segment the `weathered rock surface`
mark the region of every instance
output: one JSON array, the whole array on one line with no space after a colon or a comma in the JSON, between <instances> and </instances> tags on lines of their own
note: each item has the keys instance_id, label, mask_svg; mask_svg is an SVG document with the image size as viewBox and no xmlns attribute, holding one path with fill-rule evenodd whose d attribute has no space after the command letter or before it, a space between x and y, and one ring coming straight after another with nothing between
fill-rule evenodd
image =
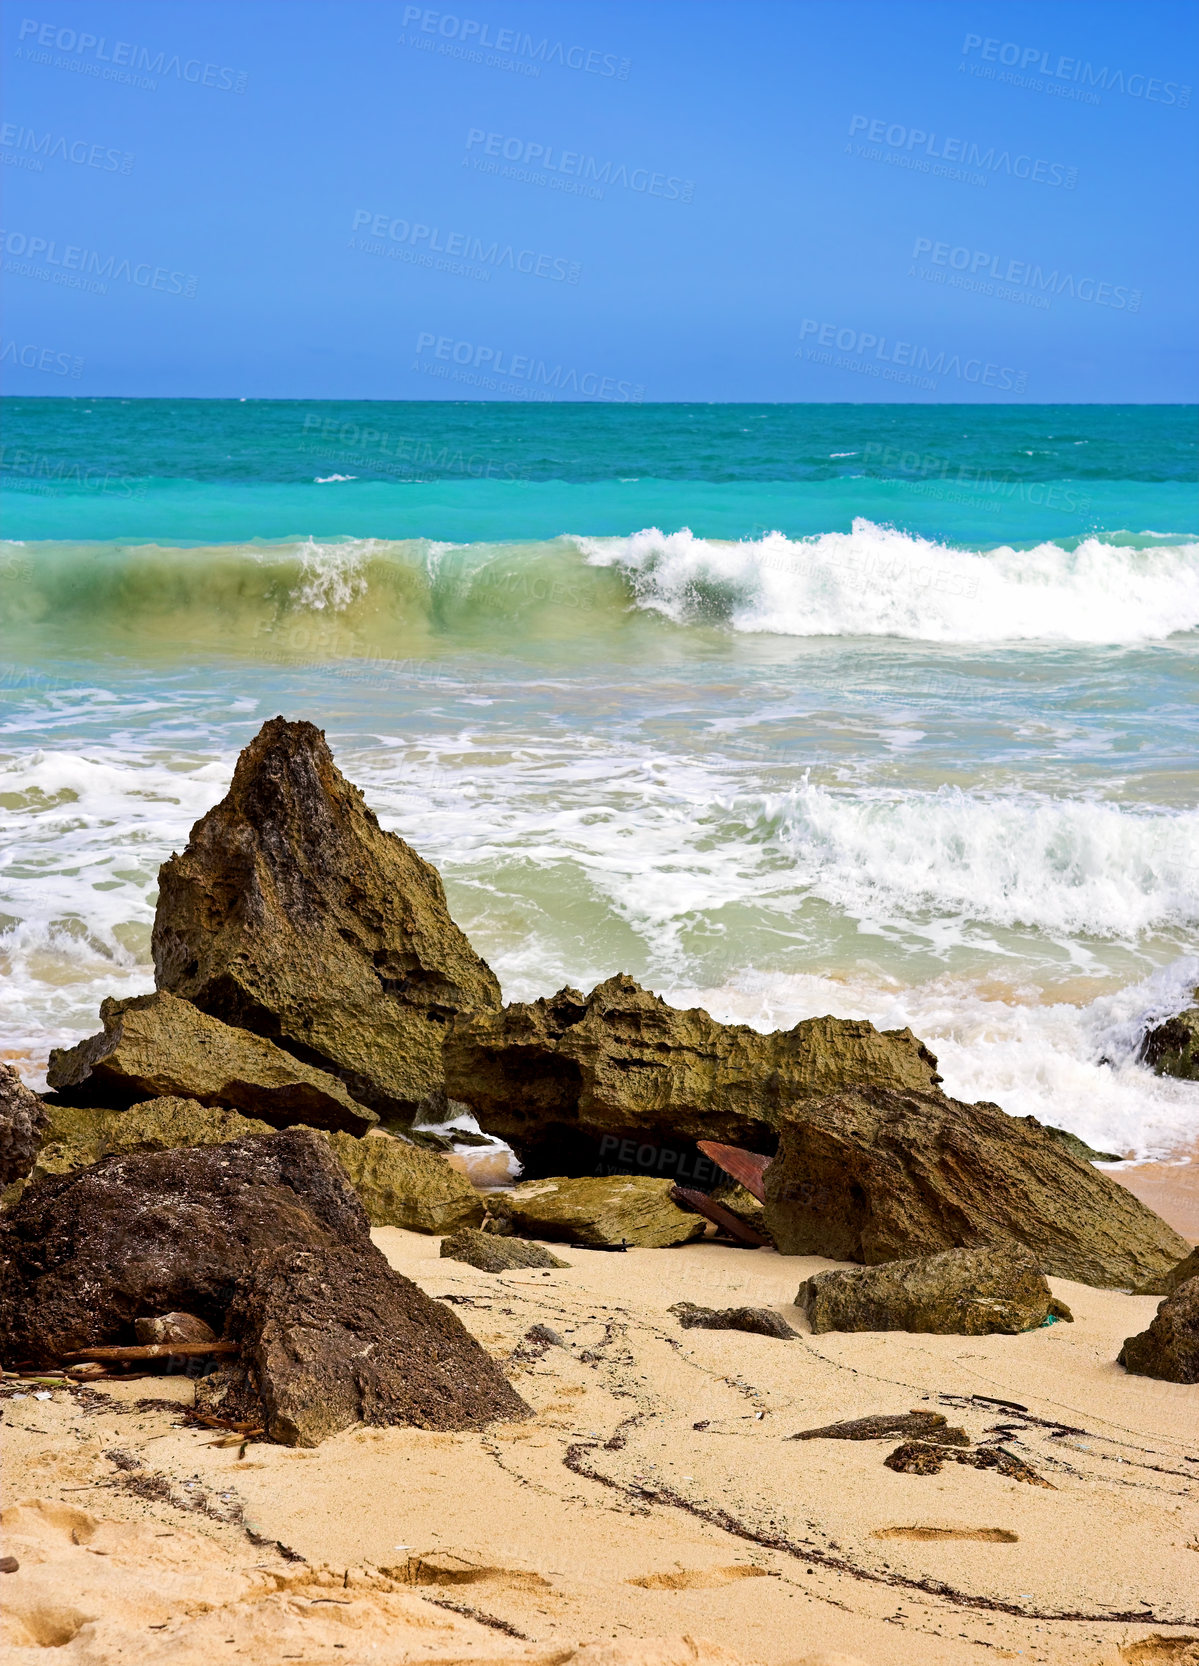
<instances>
[{"instance_id":1,"label":"weathered rock surface","mask_svg":"<svg viewBox=\"0 0 1199 1666\"><path fill-rule=\"evenodd\" d=\"M478 1269L492 1273L525 1268L546 1269L563 1268L569 1265L553 1255L542 1246L517 1237L497 1235L466 1227L445 1238L440 1247L440 1257L462 1261Z\"/></svg>"},{"instance_id":2,"label":"weathered rock surface","mask_svg":"<svg viewBox=\"0 0 1199 1666\"><path fill-rule=\"evenodd\" d=\"M1199 1384L1199 1278L1192 1277L1178 1286L1160 1305L1147 1330L1126 1339L1117 1361L1131 1373L1176 1383Z\"/></svg>"},{"instance_id":3,"label":"weathered rock surface","mask_svg":"<svg viewBox=\"0 0 1199 1666\"><path fill-rule=\"evenodd\" d=\"M28 1181L84 1168L109 1155L223 1143L249 1135L272 1132L270 1124L224 1108L203 1106L193 1100L167 1097L143 1102L124 1110L82 1107L46 1100L43 1139ZM12 1203L28 1182L15 1182L3 1200Z\"/></svg>"},{"instance_id":4,"label":"weathered rock surface","mask_svg":"<svg viewBox=\"0 0 1199 1666\"><path fill-rule=\"evenodd\" d=\"M622 974L598 985L588 998L569 987L550 997L460 1019L448 1036L445 1053L447 1090L474 1110L482 1127L509 1140L524 1158L543 1170L556 1159L566 1168L593 1161L596 1137L635 1133L669 1153L683 1140L711 1139L737 1145L773 1144L774 1130L791 1114L795 1102L863 1083L928 1090L938 1082L935 1059L909 1031L878 1032L869 1022L827 1017L803 1021L790 1030L764 1035L746 1026L719 1024L701 1009L678 1010Z\"/></svg>"},{"instance_id":5,"label":"weathered rock surface","mask_svg":"<svg viewBox=\"0 0 1199 1666\"><path fill-rule=\"evenodd\" d=\"M1146 1281L1134 1289L1133 1294L1166 1296L1171 1294L1189 1280L1199 1277L1199 1246L1185 1258L1161 1276Z\"/></svg>"},{"instance_id":6,"label":"weathered rock surface","mask_svg":"<svg viewBox=\"0 0 1199 1666\"><path fill-rule=\"evenodd\" d=\"M360 1139L345 1133L329 1134L330 1143L363 1204L372 1226L395 1226L422 1233L442 1234L483 1223L485 1203L467 1178L436 1153L379 1132Z\"/></svg>"},{"instance_id":7,"label":"weathered rock surface","mask_svg":"<svg viewBox=\"0 0 1199 1666\"><path fill-rule=\"evenodd\" d=\"M681 1209L670 1199L671 1181L642 1176L609 1176L577 1178L557 1177L525 1182L509 1190L488 1194L487 1204L490 1214L519 1234L542 1239L597 1245L627 1245L631 1247L666 1247L687 1242L703 1234L707 1225L702 1218Z\"/></svg>"},{"instance_id":8,"label":"weathered rock surface","mask_svg":"<svg viewBox=\"0 0 1199 1666\"><path fill-rule=\"evenodd\" d=\"M1142 1045L1141 1057L1158 1073L1190 1080L1199 1080L1199 987L1194 993L1195 1004L1147 1032Z\"/></svg>"},{"instance_id":9,"label":"weathered rock surface","mask_svg":"<svg viewBox=\"0 0 1199 1666\"><path fill-rule=\"evenodd\" d=\"M938 1474L947 1460L982 1470L993 1469L1004 1477L1054 1490L1053 1484L1044 1479L1033 1467L1001 1447L981 1447L961 1450L914 1440L902 1444L884 1459L885 1466L899 1473L924 1476Z\"/></svg>"},{"instance_id":10,"label":"weathered rock surface","mask_svg":"<svg viewBox=\"0 0 1199 1666\"><path fill-rule=\"evenodd\" d=\"M1105 1172L1071 1157L1034 1118L1009 1118L996 1105L959 1103L938 1093L895 1092L869 1087L802 1104L782 1127L778 1154L765 1172L767 1222L779 1251L874 1264L988 1242L1015 1242L1027 1246L1045 1273L1101 1287L1126 1289L1163 1273L1189 1252L1188 1243Z\"/></svg>"},{"instance_id":11,"label":"weathered rock surface","mask_svg":"<svg viewBox=\"0 0 1199 1666\"><path fill-rule=\"evenodd\" d=\"M938 1334L982 1335L995 1333L1016 1334L1042 1325L1049 1316L1070 1320L1069 1310L1052 1296L1043 1274L1030 1253L1016 1245L975 1249L954 1249L926 1257L863 1268L837 1269L815 1274L801 1286L795 1302L806 1313L816 1334L828 1331L902 1331Z\"/></svg>"},{"instance_id":12,"label":"weathered rock surface","mask_svg":"<svg viewBox=\"0 0 1199 1666\"><path fill-rule=\"evenodd\" d=\"M1100 1151L1092 1147L1080 1138L1067 1130L1050 1125L1043 1125L1045 1133L1059 1144L1072 1156L1080 1161L1093 1163L1097 1162L1110 1163L1119 1162L1123 1160L1119 1154Z\"/></svg>"},{"instance_id":13,"label":"weathered rock surface","mask_svg":"<svg viewBox=\"0 0 1199 1666\"><path fill-rule=\"evenodd\" d=\"M797 1334L780 1315L767 1308L742 1307L717 1310L695 1305L689 1302L680 1302L672 1305L669 1311L676 1316L682 1329L701 1328L717 1330L733 1330L785 1340L795 1339Z\"/></svg>"},{"instance_id":14,"label":"weathered rock surface","mask_svg":"<svg viewBox=\"0 0 1199 1666\"><path fill-rule=\"evenodd\" d=\"M58 1361L63 1355L128 1340L138 1317L175 1312L191 1313L242 1348L239 1361L221 1375L231 1401L284 1442L310 1443L356 1420L447 1428L477 1427L491 1418L521 1416L526 1410L495 1365L451 1312L392 1270L370 1239L367 1218L324 1137L311 1130L294 1129L213 1146L106 1158L89 1169L36 1181L0 1220L0 1342L5 1360Z\"/></svg>"},{"instance_id":15,"label":"weathered rock surface","mask_svg":"<svg viewBox=\"0 0 1199 1666\"><path fill-rule=\"evenodd\" d=\"M946 1417L940 1413L919 1409L903 1414L877 1414L802 1431L786 1438L793 1440L834 1439L859 1441L892 1437L897 1434L924 1442L965 1447L970 1445L969 1437L962 1428L948 1425Z\"/></svg>"},{"instance_id":16,"label":"weathered rock surface","mask_svg":"<svg viewBox=\"0 0 1199 1666\"><path fill-rule=\"evenodd\" d=\"M24 1085L16 1071L6 1064L0 1063L0 1191L30 1173L41 1140L45 1119L45 1109L41 1100Z\"/></svg>"},{"instance_id":17,"label":"weathered rock surface","mask_svg":"<svg viewBox=\"0 0 1199 1666\"><path fill-rule=\"evenodd\" d=\"M278 1126L301 1124L364 1133L378 1118L352 1097L336 1077L305 1064L269 1040L216 1019L188 1002L163 991L124 1000L106 999L101 1006L102 1033L65 1050L51 1052L47 1081L62 1097L80 1104L126 1106L151 1098L180 1097L237 1110Z\"/></svg>"},{"instance_id":18,"label":"weathered rock surface","mask_svg":"<svg viewBox=\"0 0 1199 1666\"><path fill-rule=\"evenodd\" d=\"M146 1345L174 1343L216 1342L217 1338L209 1325L196 1315L183 1312L173 1312L149 1317L140 1317L133 1323L137 1343Z\"/></svg>"},{"instance_id":19,"label":"weathered rock surface","mask_svg":"<svg viewBox=\"0 0 1199 1666\"><path fill-rule=\"evenodd\" d=\"M499 984L450 917L438 872L397 836L383 831L359 792L337 770L322 732L306 723L270 720L240 756L228 795L193 827L187 848L163 865L153 939L157 984L227 1022L267 1037L302 1059L340 1077L353 1096L386 1118L410 1121L421 1101L443 1085L442 1040L449 1023L461 1012L500 1006Z\"/></svg>"}]
</instances>

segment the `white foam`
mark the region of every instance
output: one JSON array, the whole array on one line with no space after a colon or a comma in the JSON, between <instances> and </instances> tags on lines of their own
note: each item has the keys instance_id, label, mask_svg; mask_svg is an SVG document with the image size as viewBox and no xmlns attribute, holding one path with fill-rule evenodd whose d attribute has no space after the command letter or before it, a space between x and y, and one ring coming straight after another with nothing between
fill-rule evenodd
<instances>
[{"instance_id":1,"label":"white foam","mask_svg":"<svg viewBox=\"0 0 1199 1666\"><path fill-rule=\"evenodd\" d=\"M786 1028L804 1018L826 1014L870 1019L880 1029L909 1026L936 1054L945 1092L966 1102L992 1101L1012 1115L1033 1115L1046 1124L1067 1128L1098 1150L1137 1160L1168 1159L1199 1148L1199 1096L1193 1084L1156 1076L1135 1060L1146 1026L1182 1009L1199 979L1199 957L1187 957L1141 981L1083 1004L1000 1000L966 980L944 979L907 989L877 981L745 973L720 989L680 987L664 992L673 1004L703 1006L721 1021L747 1023L762 1030Z\"/></svg>"},{"instance_id":2,"label":"white foam","mask_svg":"<svg viewBox=\"0 0 1199 1666\"><path fill-rule=\"evenodd\" d=\"M590 565L620 568L631 584L637 605L682 623L722 620L738 631L803 636L890 636L938 642L1038 641L1112 644L1162 640L1176 632L1199 628L1199 543L1141 549L1088 537L1071 551L1049 542L1025 551L1003 546L985 554L957 548L857 518L851 531L792 541L779 531L735 544L697 538L687 529L667 534L653 527L624 538L576 538Z\"/></svg>"}]
</instances>

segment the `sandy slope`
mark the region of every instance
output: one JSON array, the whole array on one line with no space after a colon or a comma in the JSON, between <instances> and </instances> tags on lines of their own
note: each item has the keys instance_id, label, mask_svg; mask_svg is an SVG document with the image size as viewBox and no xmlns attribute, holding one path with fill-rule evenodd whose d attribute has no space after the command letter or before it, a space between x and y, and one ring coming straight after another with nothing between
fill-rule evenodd
<instances>
[{"instance_id":1,"label":"sandy slope","mask_svg":"<svg viewBox=\"0 0 1199 1666\"><path fill-rule=\"evenodd\" d=\"M575 1645L687 1636L709 1639L746 1662L785 1666L811 1658L915 1666L1016 1658L1081 1666L1122 1660L1183 1661L1183 1637L1199 1637L1199 1390L1129 1377L1113 1362L1123 1337L1147 1324L1156 1302L1053 1281L1077 1318L1015 1339L826 1334L787 1343L736 1333L682 1332L665 1309L681 1297L710 1305L771 1304L807 1333L791 1300L802 1277L827 1263L703 1243L672 1251L566 1252L568 1271L491 1276L437 1257L438 1241L385 1228L374 1235L394 1265L455 1308L487 1347L505 1356L536 1418L475 1436L403 1430L351 1430L312 1452L215 1444L210 1434L174 1427L169 1410L134 1407L146 1393L188 1394L185 1382L122 1384L105 1397L9 1401L6 1497L53 1499L141 1527L121 1578L165 1579L144 1533L198 1533L214 1555L208 1577L252 1582L213 1600L220 1621L185 1618L186 1594L166 1589L156 1599L169 1627L104 1654L81 1633L54 1657L65 1662L233 1660L568 1660ZM1052 1482L1052 1490L949 1464L934 1478L891 1473L882 1462L894 1442L787 1442L790 1433L837 1419L922 1406L943 1410L977 1439L1002 1426L1007 1444ZM313 1562L350 1574L356 1640L347 1654L311 1603L311 1571L249 1541L241 1521ZM662 1653L574 1654L582 1662L712 1658L679 1641ZM521 1343L533 1323L551 1325L564 1347ZM0 1602L38 1572L32 1559L0 1586ZM103 1454L117 1447L147 1468L124 1471ZM56 1540L53 1556L99 1559ZM229 1521L183 1510L192 1500ZM1028 1416L982 1399L1019 1402Z\"/></svg>"}]
</instances>

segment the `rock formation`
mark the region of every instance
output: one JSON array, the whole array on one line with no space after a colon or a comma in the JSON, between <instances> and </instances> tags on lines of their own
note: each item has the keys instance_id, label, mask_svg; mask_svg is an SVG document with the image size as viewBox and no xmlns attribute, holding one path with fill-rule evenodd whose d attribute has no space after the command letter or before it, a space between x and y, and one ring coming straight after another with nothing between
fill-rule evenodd
<instances>
[{"instance_id":1,"label":"rock formation","mask_svg":"<svg viewBox=\"0 0 1199 1666\"><path fill-rule=\"evenodd\" d=\"M664 1247L684 1243L704 1234L705 1220L681 1209L670 1199L671 1182L636 1175L578 1178L557 1177L525 1182L511 1189L489 1194L486 1202L492 1215L519 1235L596 1246Z\"/></svg>"},{"instance_id":2,"label":"rock formation","mask_svg":"<svg viewBox=\"0 0 1199 1666\"><path fill-rule=\"evenodd\" d=\"M1175 1383L1199 1384L1199 1278L1192 1277L1178 1286L1160 1305L1147 1330L1126 1340L1117 1361L1131 1373Z\"/></svg>"},{"instance_id":3,"label":"rock formation","mask_svg":"<svg viewBox=\"0 0 1199 1666\"><path fill-rule=\"evenodd\" d=\"M41 1100L26 1087L15 1070L0 1062L0 1191L27 1175L33 1166L45 1123L45 1108Z\"/></svg>"},{"instance_id":4,"label":"rock formation","mask_svg":"<svg viewBox=\"0 0 1199 1666\"><path fill-rule=\"evenodd\" d=\"M101 1006L102 1033L65 1050L51 1052L47 1083L64 1099L87 1105L123 1106L158 1097L182 1097L207 1105L228 1107L280 1127L296 1124L339 1129L360 1134L379 1119L353 1098L335 1076L306 1064L265 1038L222 1022L188 1002L162 991L125 1000L106 999Z\"/></svg>"},{"instance_id":5,"label":"rock formation","mask_svg":"<svg viewBox=\"0 0 1199 1666\"><path fill-rule=\"evenodd\" d=\"M1025 1244L1046 1274L1102 1287L1127 1289L1165 1272L1189 1252L1187 1243L1126 1189L1093 1165L1076 1161L1032 1118L1009 1118L996 1105L959 1103L939 1094L866 1088L804 1103L782 1127L778 1154L765 1172L767 1222L779 1251L874 1264L992 1242Z\"/></svg>"},{"instance_id":6,"label":"rock formation","mask_svg":"<svg viewBox=\"0 0 1199 1666\"><path fill-rule=\"evenodd\" d=\"M764 1035L746 1026L720 1024L701 1009L678 1010L622 974L598 985L588 998L568 987L552 997L468 1016L455 1024L446 1041L446 1089L472 1107L482 1127L509 1140L528 1164L543 1172L554 1163L575 1171L595 1165L597 1141L608 1135L635 1134L662 1154L658 1174L670 1173L681 1144L703 1138L773 1151L775 1130L796 1102L864 1083L929 1091L938 1081L935 1059L909 1031L878 1032L869 1022L828 1017L803 1021L790 1030Z\"/></svg>"},{"instance_id":7,"label":"rock formation","mask_svg":"<svg viewBox=\"0 0 1199 1666\"><path fill-rule=\"evenodd\" d=\"M514 1236L504 1236L467 1227L443 1239L440 1248L440 1257L461 1261L483 1271L494 1273L516 1269L560 1269L569 1266L539 1245Z\"/></svg>"},{"instance_id":8,"label":"rock formation","mask_svg":"<svg viewBox=\"0 0 1199 1666\"><path fill-rule=\"evenodd\" d=\"M794 1339L798 1335L780 1315L768 1308L743 1307L716 1310L684 1301L673 1304L669 1309L684 1329L700 1328L716 1330L734 1330L784 1340Z\"/></svg>"},{"instance_id":9,"label":"rock formation","mask_svg":"<svg viewBox=\"0 0 1199 1666\"><path fill-rule=\"evenodd\" d=\"M391 1269L371 1241L365 1214L324 1137L310 1130L295 1129L213 1146L108 1158L85 1170L37 1181L0 1218L0 1340L5 1364L24 1359L47 1363L99 1345L131 1342L136 1319L180 1311L194 1315L240 1347L240 1356L210 1388L283 1442L309 1444L357 1420L448 1428L479 1427L490 1419L524 1416L525 1406L455 1315Z\"/></svg>"},{"instance_id":10,"label":"rock formation","mask_svg":"<svg viewBox=\"0 0 1199 1666\"><path fill-rule=\"evenodd\" d=\"M480 1227L485 1215L484 1201L466 1177L448 1163L444 1157L380 1132L358 1140L349 1134L328 1135L333 1150L348 1175L372 1226L394 1226L417 1232L441 1235L465 1227Z\"/></svg>"},{"instance_id":11,"label":"rock formation","mask_svg":"<svg viewBox=\"0 0 1199 1666\"><path fill-rule=\"evenodd\" d=\"M1142 1044L1141 1057L1158 1073L1190 1080L1199 1080L1199 987L1193 992L1195 1004L1148 1031Z\"/></svg>"},{"instance_id":12,"label":"rock formation","mask_svg":"<svg viewBox=\"0 0 1199 1666\"><path fill-rule=\"evenodd\" d=\"M1147 1280L1134 1289L1133 1294L1165 1296L1173 1294L1181 1285L1194 1278L1199 1278L1199 1246L1184 1259L1158 1277Z\"/></svg>"},{"instance_id":13,"label":"rock formation","mask_svg":"<svg viewBox=\"0 0 1199 1666\"><path fill-rule=\"evenodd\" d=\"M163 864L153 938L157 985L233 1025L267 1036L300 1059L339 1076L354 1097L386 1118L409 1122L421 1100L442 1086L442 1039L451 1020L467 1010L499 1008L498 982L449 915L440 878L400 837L383 831L359 792L337 770L322 732L309 723L279 719L269 721L239 758L228 795L194 825L187 848Z\"/></svg>"},{"instance_id":14,"label":"rock formation","mask_svg":"<svg viewBox=\"0 0 1199 1666\"><path fill-rule=\"evenodd\" d=\"M1048 1317L1070 1320L1070 1310L1054 1298L1037 1263L1028 1251L1011 1244L1004 1246L951 1250L925 1257L864 1268L837 1269L815 1274L800 1287L795 1303L806 1313L815 1334L831 1331L888 1331L959 1335L1016 1334L1042 1326Z\"/></svg>"}]
</instances>

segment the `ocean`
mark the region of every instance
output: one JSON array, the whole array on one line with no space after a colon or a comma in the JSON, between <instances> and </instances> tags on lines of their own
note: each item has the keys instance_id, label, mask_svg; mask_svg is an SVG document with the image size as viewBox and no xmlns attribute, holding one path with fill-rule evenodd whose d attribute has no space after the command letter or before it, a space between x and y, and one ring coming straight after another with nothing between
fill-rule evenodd
<instances>
[{"instance_id":1,"label":"ocean","mask_svg":"<svg viewBox=\"0 0 1199 1666\"><path fill-rule=\"evenodd\" d=\"M1199 1147L1199 1090L1149 1073L1135 1058L1144 1023L1179 1008L1199 976L1199 761L1195 749L1199 619L1195 408L387 403L9 398L2 403L0 603L6 646L0 693L0 1053L40 1086L49 1049L96 1031L99 999L152 987L149 941L158 866L225 790L237 752L272 714L312 719L381 818L440 868L454 913L513 1000L627 971L673 1001L768 1029L826 1012L911 1027L938 1053L947 1091L1063 1126L1130 1159L1169 1159Z\"/></svg>"}]
</instances>

